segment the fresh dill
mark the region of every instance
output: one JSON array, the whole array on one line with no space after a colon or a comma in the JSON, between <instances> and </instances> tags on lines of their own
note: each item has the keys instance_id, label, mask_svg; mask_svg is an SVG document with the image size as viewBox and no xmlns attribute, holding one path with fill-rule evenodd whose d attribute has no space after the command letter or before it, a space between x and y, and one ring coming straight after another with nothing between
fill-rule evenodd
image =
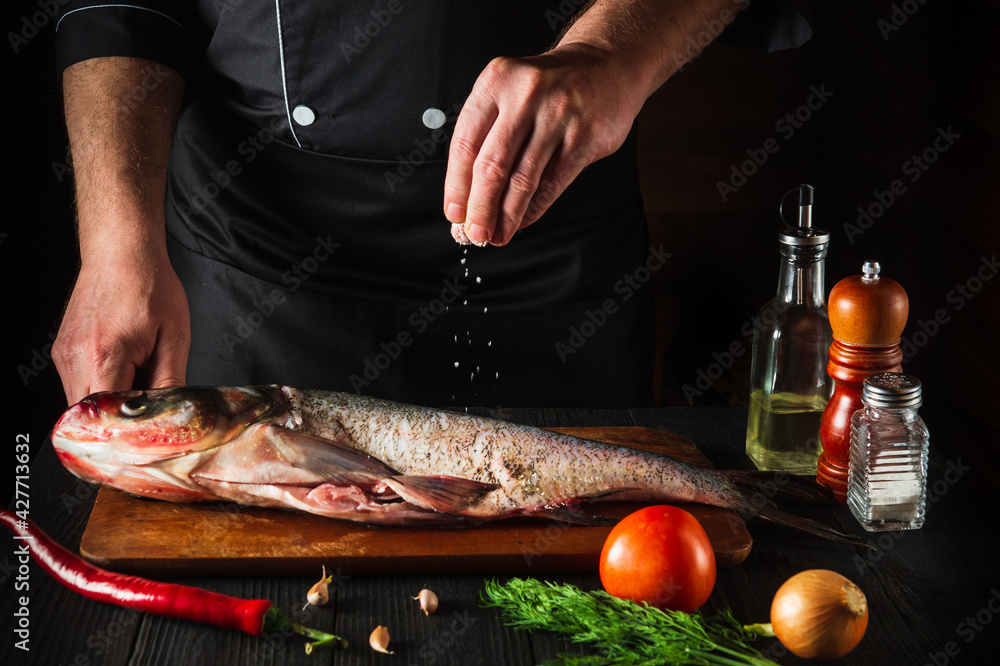
<instances>
[{"instance_id":1,"label":"fresh dill","mask_svg":"<svg viewBox=\"0 0 1000 666\"><path fill-rule=\"evenodd\" d=\"M499 608L506 624L520 630L547 630L596 649L600 655L561 654L547 664L552 666L647 665L669 664L703 666L778 666L748 644L759 636L756 632L746 630L727 610L710 615L665 610L616 598L602 591L586 592L572 585L514 578L504 585L493 581L486 581L485 606Z\"/></svg>"}]
</instances>

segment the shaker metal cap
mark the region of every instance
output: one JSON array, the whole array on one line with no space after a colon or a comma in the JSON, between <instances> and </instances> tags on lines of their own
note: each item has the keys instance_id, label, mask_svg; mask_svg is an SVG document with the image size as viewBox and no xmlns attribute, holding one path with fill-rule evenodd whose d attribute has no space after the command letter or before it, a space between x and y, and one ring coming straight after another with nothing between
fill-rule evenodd
<instances>
[{"instance_id":1,"label":"shaker metal cap","mask_svg":"<svg viewBox=\"0 0 1000 666\"><path fill-rule=\"evenodd\" d=\"M871 375L864 382L862 393L862 400L864 404L878 407L891 408L912 408L919 407L922 403L922 386L920 381L914 376L902 373L884 372Z\"/></svg>"}]
</instances>

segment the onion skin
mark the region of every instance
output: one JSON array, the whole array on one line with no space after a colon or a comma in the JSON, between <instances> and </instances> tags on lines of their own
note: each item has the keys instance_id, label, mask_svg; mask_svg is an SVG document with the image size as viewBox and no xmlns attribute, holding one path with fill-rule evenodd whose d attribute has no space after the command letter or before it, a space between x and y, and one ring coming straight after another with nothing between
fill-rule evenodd
<instances>
[{"instance_id":1,"label":"onion skin","mask_svg":"<svg viewBox=\"0 0 1000 666\"><path fill-rule=\"evenodd\" d=\"M816 661L831 661L844 656L856 647L864 635L868 622L868 606L863 592L846 577L828 570L813 569L796 574L784 583L775 594L771 610L771 622L774 633L784 646L797 656Z\"/></svg>"}]
</instances>

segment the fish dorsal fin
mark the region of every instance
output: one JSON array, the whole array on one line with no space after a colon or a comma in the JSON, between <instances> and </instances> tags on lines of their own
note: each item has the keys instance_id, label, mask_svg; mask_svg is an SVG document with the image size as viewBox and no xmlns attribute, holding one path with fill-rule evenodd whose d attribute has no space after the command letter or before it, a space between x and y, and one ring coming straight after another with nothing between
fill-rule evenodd
<instances>
[{"instance_id":1,"label":"fish dorsal fin","mask_svg":"<svg viewBox=\"0 0 1000 666\"><path fill-rule=\"evenodd\" d=\"M337 485L363 484L377 482L387 477L397 476L399 472L383 462L345 443L275 426L268 426L263 434L286 461L296 467L307 470L328 482Z\"/></svg>"},{"instance_id":2,"label":"fish dorsal fin","mask_svg":"<svg viewBox=\"0 0 1000 666\"><path fill-rule=\"evenodd\" d=\"M395 476L385 481L399 496L410 503L442 513L460 513L466 507L483 496L500 487L498 484L484 483L452 476L436 475L414 475L410 476Z\"/></svg>"}]
</instances>

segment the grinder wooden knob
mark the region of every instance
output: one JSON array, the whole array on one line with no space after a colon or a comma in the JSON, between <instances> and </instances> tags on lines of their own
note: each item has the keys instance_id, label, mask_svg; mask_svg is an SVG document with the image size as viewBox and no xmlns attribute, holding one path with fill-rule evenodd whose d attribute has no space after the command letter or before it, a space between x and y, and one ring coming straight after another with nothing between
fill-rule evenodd
<instances>
[{"instance_id":1,"label":"grinder wooden knob","mask_svg":"<svg viewBox=\"0 0 1000 666\"><path fill-rule=\"evenodd\" d=\"M901 372L902 355L899 343L908 315L908 299L904 290L896 281L880 276L879 263L866 260L861 275L845 278L835 285L829 297L828 312L834 340L829 350L828 375L835 380L835 390L826 407L820 424L820 437L823 449L817 463L817 481L830 488L839 501L846 502L847 484L850 454L851 416L862 407L861 393L864 381L869 375L880 372Z\"/></svg>"},{"instance_id":2,"label":"grinder wooden knob","mask_svg":"<svg viewBox=\"0 0 1000 666\"><path fill-rule=\"evenodd\" d=\"M837 283L831 291L828 302L828 315L834 337L841 341L857 345L889 345L898 343L908 317L908 297L901 285L893 279L879 276L880 267L876 261L866 261L861 274L846 278Z\"/></svg>"}]
</instances>

